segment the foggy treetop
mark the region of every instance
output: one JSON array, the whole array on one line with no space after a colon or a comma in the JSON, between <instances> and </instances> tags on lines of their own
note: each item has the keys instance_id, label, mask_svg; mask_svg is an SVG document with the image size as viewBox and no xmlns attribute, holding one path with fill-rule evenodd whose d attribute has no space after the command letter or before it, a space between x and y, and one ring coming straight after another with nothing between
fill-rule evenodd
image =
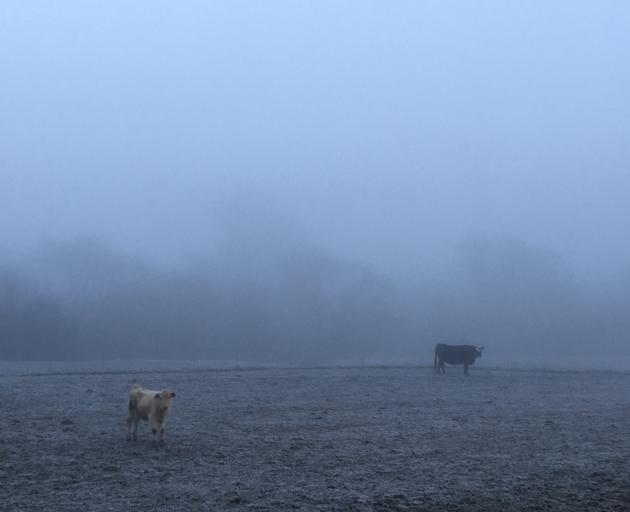
<instances>
[{"instance_id":1,"label":"foggy treetop","mask_svg":"<svg viewBox=\"0 0 630 512\"><path fill-rule=\"evenodd\" d=\"M321 363L372 360L424 361L436 341L482 343L497 360L564 358L584 362L601 356L630 361L630 273L629 269L630 117L630 6L622 2L396 2L188 2L180 6L167 2L49 3L8 0L0 10L0 359L138 357L240 358L264 362Z\"/></svg>"}]
</instances>

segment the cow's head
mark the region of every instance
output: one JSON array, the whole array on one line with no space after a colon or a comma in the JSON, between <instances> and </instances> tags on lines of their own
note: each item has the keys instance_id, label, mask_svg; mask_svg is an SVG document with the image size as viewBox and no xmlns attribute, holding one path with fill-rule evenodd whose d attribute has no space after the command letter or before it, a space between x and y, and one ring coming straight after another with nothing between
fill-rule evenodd
<instances>
[{"instance_id":1,"label":"cow's head","mask_svg":"<svg viewBox=\"0 0 630 512\"><path fill-rule=\"evenodd\" d=\"M169 389L163 389L163 390L155 394L155 398L159 404L162 409L167 410L171 407L173 398L177 395L175 392Z\"/></svg>"},{"instance_id":2,"label":"cow's head","mask_svg":"<svg viewBox=\"0 0 630 512\"><path fill-rule=\"evenodd\" d=\"M482 357L482 352L484 348L483 346L477 346L476 349L476 357Z\"/></svg>"}]
</instances>

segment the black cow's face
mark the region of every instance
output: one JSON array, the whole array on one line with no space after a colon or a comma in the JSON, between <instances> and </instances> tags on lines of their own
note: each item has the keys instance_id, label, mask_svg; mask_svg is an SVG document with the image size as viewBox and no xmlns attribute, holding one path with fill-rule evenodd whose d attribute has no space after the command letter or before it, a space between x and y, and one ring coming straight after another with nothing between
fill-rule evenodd
<instances>
[{"instance_id":1,"label":"black cow's face","mask_svg":"<svg viewBox=\"0 0 630 512\"><path fill-rule=\"evenodd\" d=\"M482 357L482 352L484 348L483 346L478 346L480 347L476 347L476 357Z\"/></svg>"}]
</instances>

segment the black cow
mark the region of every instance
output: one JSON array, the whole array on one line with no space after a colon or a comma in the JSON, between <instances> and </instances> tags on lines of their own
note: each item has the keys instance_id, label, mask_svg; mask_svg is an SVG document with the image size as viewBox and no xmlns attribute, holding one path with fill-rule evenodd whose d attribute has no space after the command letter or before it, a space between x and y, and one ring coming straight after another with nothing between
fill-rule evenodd
<instances>
[{"instance_id":1,"label":"black cow","mask_svg":"<svg viewBox=\"0 0 630 512\"><path fill-rule=\"evenodd\" d=\"M435 347L434 369L437 374L441 371L445 374L445 363L453 365L464 364L464 373L468 376L468 367L474 363L477 357L481 357L483 348L470 345L452 345L437 343Z\"/></svg>"}]
</instances>

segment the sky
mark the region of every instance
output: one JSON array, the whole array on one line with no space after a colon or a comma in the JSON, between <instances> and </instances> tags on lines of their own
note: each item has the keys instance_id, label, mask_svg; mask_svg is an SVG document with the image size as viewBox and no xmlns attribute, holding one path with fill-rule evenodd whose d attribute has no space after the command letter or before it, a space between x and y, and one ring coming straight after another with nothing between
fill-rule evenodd
<instances>
[{"instance_id":1,"label":"sky","mask_svg":"<svg viewBox=\"0 0 630 512\"><path fill-rule=\"evenodd\" d=\"M620 1L481 1L371 2L367 1L169 2L25 2L9 0L0 3L0 245L3 259L19 264L44 245L88 239L162 269L178 270L229 256L247 268L259 257L273 259L314 249L348 262L355 262L400 283L453 281L468 248L484 240L508 242L560 262L575 281L601 287L629 276L630 162L630 4Z\"/></svg>"}]
</instances>

